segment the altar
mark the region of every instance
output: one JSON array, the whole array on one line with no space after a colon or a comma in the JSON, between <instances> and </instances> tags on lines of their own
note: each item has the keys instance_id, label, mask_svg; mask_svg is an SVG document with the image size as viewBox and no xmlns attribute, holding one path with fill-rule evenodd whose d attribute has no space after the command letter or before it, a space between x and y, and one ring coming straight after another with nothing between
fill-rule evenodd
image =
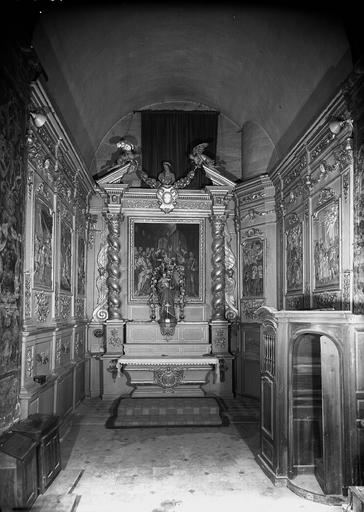
<instances>
[{"instance_id":1,"label":"altar","mask_svg":"<svg viewBox=\"0 0 364 512\"><path fill-rule=\"evenodd\" d=\"M93 206L95 225L95 249L93 259L95 278L92 320L89 326L89 335L95 375L99 364L101 396L108 398L122 396L133 398L196 398L210 396L232 397L233 356L230 351L231 322L237 318L236 275L236 234L234 222L234 201L232 191L235 185L201 155L195 154L192 167L185 177L176 180L168 162L164 162L164 171L152 179L144 170L139 173L139 186L130 186L128 162L97 180L101 200ZM196 172L205 172L212 184L201 190L184 190Z\"/></svg>"},{"instance_id":2,"label":"altar","mask_svg":"<svg viewBox=\"0 0 364 512\"><path fill-rule=\"evenodd\" d=\"M131 394L132 397L152 397L156 396L163 397L167 396L184 397L199 397L206 396L202 386L207 383L208 374L212 372L214 381L219 380L219 358L207 355L206 356L174 357L163 356L157 357L137 357L123 356L118 359L118 365L121 371L127 376L128 384L134 388Z\"/></svg>"}]
</instances>

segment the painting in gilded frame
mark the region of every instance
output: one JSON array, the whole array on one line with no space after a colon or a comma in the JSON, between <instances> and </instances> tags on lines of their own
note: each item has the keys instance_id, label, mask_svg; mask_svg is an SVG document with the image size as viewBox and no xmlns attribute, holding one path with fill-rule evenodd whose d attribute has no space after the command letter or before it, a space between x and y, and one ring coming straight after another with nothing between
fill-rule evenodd
<instances>
[{"instance_id":1,"label":"painting in gilded frame","mask_svg":"<svg viewBox=\"0 0 364 512\"><path fill-rule=\"evenodd\" d=\"M61 223L61 271L60 288L64 291L71 292L72 284L72 235L71 228L65 223Z\"/></svg>"},{"instance_id":2,"label":"painting in gilded frame","mask_svg":"<svg viewBox=\"0 0 364 512\"><path fill-rule=\"evenodd\" d=\"M243 244L243 297L264 297L264 240L260 238L246 239Z\"/></svg>"},{"instance_id":3,"label":"painting in gilded frame","mask_svg":"<svg viewBox=\"0 0 364 512\"><path fill-rule=\"evenodd\" d=\"M52 212L46 204L39 200L35 201L35 217L34 240L34 285L46 288L52 288L53 249L53 217Z\"/></svg>"},{"instance_id":4,"label":"painting in gilded frame","mask_svg":"<svg viewBox=\"0 0 364 512\"><path fill-rule=\"evenodd\" d=\"M186 219L179 219L174 222L165 222L157 220L144 220L130 219L129 230L129 300L146 302L151 291L150 284L153 269L163 261L170 259L184 268L186 293L187 302L204 302L204 263L205 229L203 220L193 221Z\"/></svg>"},{"instance_id":5,"label":"painting in gilded frame","mask_svg":"<svg viewBox=\"0 0 364 512\"><path fill-rule=\"evenodd\" d=\"M85 270L85 241L83 237L78 237L78 258L77 281L77 294L81 296L85 296L85 281L86 277Z\"/></svg>"},{"instance_id":6,"label":"painting in gilded frame","mask_svg":"<svg viewBox=\"0 0 364 512\"><path fill-rule=\"evenodd\" d=\"M339 214L339 204L337 200L328 204L314 213L313 218L313 251L314 267L315 289L330 288L337 288L340 284L340 237Z\"/></svg>"},{"instance_id":7,"label":"painting in gilded frame","mask_svg":"<svg viewBox=\"0 0 364 512\"><path fill-rule=\"evenodd\" d=\"M303 234L302 223L300 221L290 226L286 233L286 282L287 292L298 291L302 292L303 288Z\"/></svg>"}]
</instances>

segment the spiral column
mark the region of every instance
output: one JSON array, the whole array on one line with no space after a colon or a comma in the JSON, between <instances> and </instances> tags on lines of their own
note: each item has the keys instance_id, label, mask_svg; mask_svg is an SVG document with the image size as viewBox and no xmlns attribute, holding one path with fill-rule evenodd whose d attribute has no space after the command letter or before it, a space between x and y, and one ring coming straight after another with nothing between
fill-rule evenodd
<instances>
[{"instance_id":1,"label":"spiral column","mask_svg":"<svg viewBox=\"0 0 364 512\"><path fill-rule=\"evenodd\" d=\"M108 243L108 255L107 268L108 276L107 280L108 294L108 304L109 320L119 320L122 318L121 313L121 304L120 295L121 291L120 280L121 275L120 268L121 261L120 254L120 224L124 217L120 214L107 213L105 216L108 224L108 235L107 239Z\"/></svg>"},{"instance_id":2,"label":"spiral column","mask_svg":"<svg viewBox=\"0 0 364 512\"><path fill-rule=\"evenodd\" d=\"M124 218L122 211L124 193L128 188L128 184L100 182L109 179L107 175L98 182L106 194L106 198L107 210L103 212L104 221L107 227L107 255L106 270L107 276L105 284L107 292L107 299L108 317L106 321L106 351L103 356L104 382L110 383L110 373L114 376L115 364L115 360L124 353L124 332L125 322L122 317L122 302L121 298L122 294L121 279L121 228ZM105 394L109 393L106 389ZM106 387L110 384L104 384Z\"/></svg>"},{"instance_id":3,"label":"spiral column","mask_svg":"<svg viewBox=\"0 0 364 512\"><path fill-rule=\"evenodd\" d=\"M225 304L225 249L224 230L226 219L226 215L216 214L211 215L212 231L212 271L211 275L212 285L212 320L224 320Z\"/></svg>"},{"instance_id":4,"label":"spiral column","mask_svg":"<svg viewBox=\"0 0 364 512\"><path fill-rule=\"evenodd\" d=\"M224 393L230 393L232 388L231 373L231 360L232 356L229 352L229 323L226 319L225 315L226 297L226 273L225 250L225 229L228 213L228 207L231 196L231 192L230 187L218 186L206 187L209 191L212 202L211 215L211 235L212 233L211 258L212 267L211 276L211 310L212 310L210 323L211 329L211 345L212 353L219 357L220 384L224 389Z\"/></svg>"}]
</instances>

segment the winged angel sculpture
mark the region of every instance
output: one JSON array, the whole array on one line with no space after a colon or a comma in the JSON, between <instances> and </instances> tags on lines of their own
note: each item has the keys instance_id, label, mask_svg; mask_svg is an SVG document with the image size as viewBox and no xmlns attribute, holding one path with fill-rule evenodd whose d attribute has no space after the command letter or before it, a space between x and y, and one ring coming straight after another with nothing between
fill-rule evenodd
<instances>
[{"instance_id":1,"label":"winged angel sculpture","mask_svg":"<svg viewBox=\"0 0 364 512\"><path fill-rule=\"evenodd\" d=\"M204 164L211 167L215 167L215 161L203 153L204 149L210 144L206 143L201 143L194 147L191 154L189 156L190 160L194 162L196 167L201 167L203 163Z\"/></svg>"}]
</instances>

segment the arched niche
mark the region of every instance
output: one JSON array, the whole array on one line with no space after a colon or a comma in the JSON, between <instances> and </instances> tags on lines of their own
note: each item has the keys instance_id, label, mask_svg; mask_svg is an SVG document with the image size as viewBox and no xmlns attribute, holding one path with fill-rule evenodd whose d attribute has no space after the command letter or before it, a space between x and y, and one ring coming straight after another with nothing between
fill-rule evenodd
<instances>
[{"instance_id":1,"label":"arched niche","mask_svg":"<svg viewBox=\"0 0 364 512\"><path fill-rule=\"evenodd\" d=\"M343 481L343 409L342 405L343 383L342 354L340 342L320 331L308 331L297 334L291 343L289 373L289 467L289 476L300 486L299 482L310 481L310 477L315 477L324 494L338 495L342 493Z\"/></svg>"}]
</instances>

